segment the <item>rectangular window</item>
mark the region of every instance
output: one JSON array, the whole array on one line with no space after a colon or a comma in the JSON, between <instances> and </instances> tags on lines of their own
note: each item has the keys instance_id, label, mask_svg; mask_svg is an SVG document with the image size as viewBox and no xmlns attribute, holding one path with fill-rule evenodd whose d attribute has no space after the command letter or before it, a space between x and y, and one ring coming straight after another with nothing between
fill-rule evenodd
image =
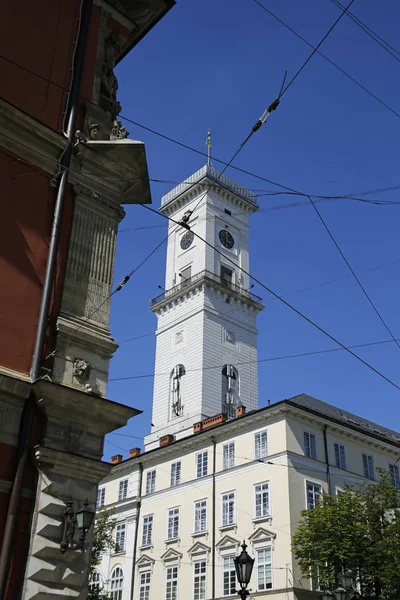
<instances>
[{"instance_id":1,"label":"rectangular window","mask_svg":"<svg viewBox=\"0 0 400 600\"><path fill-rule=\"evenodd\" d=\"M222 265L221 266L221 280L222 284L229 287L232 283L233 279L233 270Z\"/></svg>"},{"instance_id":2,"label":"rectangular window","mask_svg":"<svg viewBox=\"0 0 400 600\"><path fill-rule=\"evenodd\" d=\"M181 282L181 287L183 287L190 284L191 278L191 266L188 266L179 273L180 277L179 278Z\"/></svg>"},{"instance_id":3,"label":"rectangular window","mask_svg":"<svg viewBox=\"0 0 400 600\"><path fill-rule=\"evenodd\" d=\"M199 533L207 530L207 500L203 500L195 502L195 530L194 528L195 533Z\"/></svg>"},{"instance_id":4,"label":"rectangular window","mask_svg":"<svg viewBox=\"0 0 400 600\"><path fill-rule=\"evenodd\" d=\"M334 443L335 465L339 468L343 470L346 470L345 449L344 445L338 443Z\"/></svg>"},{"instance_id":5,"label":"rectangular window","mask_svg":"<svg viewBox=\"0 0 400 600\"><path fill-rule=\"evenodd\" d=\"M115 551L117 552L121 552L125 551L125 536L126 532L125 530L126 528L125 523L116 526L115 547Z\"/></svg>"},{"instance_id":6,"label":"rectangular window","mask_svg":"<svg viewBox=\"0 0 400 600\"><path fill-rule=\"evenodd\" d=\"M143 517L142 543L142 547L152 546L153 521L153 515L148 515Z\"/></svg>"},{"instance_id":7,"label":"rectangular window","mask_svg":"<svg viewBox=\"0 0 400 600\"><path fill-rule=\"evenodd\" d=\"M305 431L304 434L304 450L305 456L306 456L315 460L316 460L316 439L315 434Z\"/></svg>"},{"instance_id":8,"label":"rectangular window","mask_svg":"<svg viewBox=\"0 0 400 600\"><path fill-rule=\"evenodd\" d=\"M262 591L267 590L272 588L272 557L271 546L257 551L257 591Z\"/></svg>"},{"instance_id":9,"label":"rectangular window","mask_svg":"<svg viewBox=\"0 0 400 600\"><path fill-rule=\"evenodd\" d=\"M208 452L206 451L201 453L197 454L197 478L205 477L208 473Z\"/></svg>"},{"instance_id":10,"label":"rectangular window","mask_svg":"<svg viewBox=\"0 0 400 600\"><path fill-rule=\"evenodd\" d=\"M269 516L270 512L269 505L269 483L265 482L254 486L255 496L255 518Z\"/></svg>"},{"instance_id":11,"label":"rectangular window","mask_svg":"<svg viewBox=\"0 0 400 600\"><path fill-rule=\"evenodd\" d=\"M155 492L156 471L157 470L152 470L154 471L148 471L146 475L146 494L150 494Z\"/></svg>"},{"instance_id":12,"label":"rectangular window","mask_svg":"<svg viewBox=\"0 0 400 600\"><path fill-rule=\"evenodd\" d=\"M233 555L228 557L223 557L223 561L222 565L223 571L223 596L236 595L237 586L236 579L236 575Z\"/></svg>"},{"instance_id":13,"label":"rectangular window","mask_svg":"<svg viewBox=\"0 0 400 600\"><path fill-rule=\"evenodd\" d=\"M307 498L307 509L314 509L318 503L320 499L322 491L322 488L320 484L316 484L311 482L306 482Z\"/></svg>"},{"instance_id":14,"label":"rectangular window","mask_svg":"<svg viewBox=\"0 0 400 600\"><path fill-rule=\"evenodd\" d=\"M171 464L171 478L170 483L171 487L179 485L181 481L181 461Z\"/></svg>"},{"instance_id":15,"label":"rectangular window","mask_svg":"<svg viewBox=\"0 0 400 600\"><path fill-rule=\"evenodd\" d=\"M151 575L151 571L140 572L140 579L139 596L139 600L150 600L150 595Z\"/></svg>"},{"instance_id":16,"label":"rectangular window","mask_svg":"<svg viewBox=\"0 0 400 600\"><path fill-rule=\"evenodd\" d=\"M119 482L119 486L118 501L124 500L127 496L128 486L128 479L126 479Z\"/></svg>"},{"instance_id":17,"label":"rectangular window","mask_svg":"<svg viewBox=\"0 0 400 600\"><path fill-rule=\"evenodd\" d=\"M169 509L168 512L168 525L167 538L168 540L175 539L179 537L179 530L180 510L178 506L177 508Z\"/></svg>"},{"instance_id":18,"label":"rectangular window","mask_svg":"<svg viewBox=\"0 0 400 600\"><path fill-rule=\"evenodd\" d=\"M178 573L178 566L168 567L166 570L166 589L165 600L177 600Z\"/></svg>"},{"instance_id":19,"label":"rectangular window","mask_svg":"<svg viewBox=\"0 0 400 600\"><path fill-rule=\"evenodd\" d=\"M266 430L255 434L254 438L255 442L255 459L259 459L264 458L267 456L267 432Z\"/></svg>"},{"instance_id":20,"label":"rectangular window","mask_svg":"<svg viewBox=\"0 0 400 600\"><path fill-rule=\"evenodd\" d=\"M395 464L389 464L389 470L394 486L398 489L400 489L400 477L399 466Z\"/></svg>"},{"instance_id":21,"label":"rectangular window","mask_svg":"<svg viewBox=\"0 0 400 600\"><path fill-rule=\"evenodd\" d=\"M105 488L99 488L97 494L97 508L104 506L105 502Z\"/></svg>"},{"instance_id":22,"label":"rectangular window","mask_svg":"<svg viewBox=\"0 0 400 600\"><path fill-rule=\"evenodd\" d=\"M222 526L226 526L230 525L235 524L235 492L229 492L222 495Z\"/></svg>"},{"instance_id":23,"label":"rectangular window","mask_svg":"<svg viewBox=\"0 0 400 600\"><path fill-rule=\"evenodd\" d=\"M206 561L198 561L194 563L194 600L206 600Z\"/></svg>"},{"instance_id":24,"label":"rectangular window","mask_svg":"<svg viewBox=\"0 0 400 600\"><path fill-rule=\"evenodd\" d=\"M235 459L235 446L234 442L230 442L230 443L224 445L223 448L223 469L226 469L234 467Z\"/></svg>"},{"instance_id":25,"label":"rectangular window","mask_svg":"<svg viewBox=\"0 0 400 600\"><path fill-rule=\"evenodd\" d=\"M373 456L368 454L363 453L362 455L363 467L363 473L364 477L374 480L374 465Z\"/></svg>"}]
</instances>

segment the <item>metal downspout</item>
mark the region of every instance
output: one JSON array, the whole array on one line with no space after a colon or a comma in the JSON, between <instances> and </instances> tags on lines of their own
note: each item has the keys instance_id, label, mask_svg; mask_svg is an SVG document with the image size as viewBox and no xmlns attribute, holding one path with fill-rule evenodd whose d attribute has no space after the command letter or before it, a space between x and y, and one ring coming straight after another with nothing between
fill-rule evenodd
<instances>
[{"instance_id":1,"label":"metal downspout","mask_svg":"<svg viewBox=\"0 0 400 600\"><path fill-rule=\"evenodd\" d=\"M325 423L323 431L324 442L325 458L326 471L328 488L328 494L331 495L332 493L331 480L330 469L328 452L327 441L327 429L328 427Z\"/></svg>"},{"instance_id":2,"label":"metal downspout","mask_svg":"<svg viewBox=\"0 0 400 600\"><path fill-rule=\"evenodd\" d=\"M58 251L67 181L72 158L75 133L75 125L85 57L92 7L92 0L82 0L81 25L76 47L73 76L67 107L68 119L66 132L67 138L67 146L60 160L60 173L51 233L47 263L37 329L30 376L31 382L35 382L39 377L47 325Z\"/></svg>"},{"instance_id":3,"label":"metal downspout","mask_svg":"<svg viewBox=\"0 0 400 600\"><path fill-rule=\"evenodd\" d=\"M139 523L141 508L142 489L143 469L143 465L140 461L139 466L139 486L138 484L139 500L137 505L136 520L136 526L134 538L133 557L132 568L131 585L130 600L133 600L134 596L135 584L136 560L138 540L139 528Z\"/></svg>"},{"instance_id":4,"label":"metal downspout","mask_svg":"<svg viewBox=\"0 0 400 600\"><path fill-rule=\"evenodd\" d=\"M212 483L212 591L211 598L214 599L215 597L215 559L216 553L215 549L216 535L216 487L215 483L216 463L216 442L214 437L211 438L213 445L213 460Z\"/></svg>"}]
</instances>

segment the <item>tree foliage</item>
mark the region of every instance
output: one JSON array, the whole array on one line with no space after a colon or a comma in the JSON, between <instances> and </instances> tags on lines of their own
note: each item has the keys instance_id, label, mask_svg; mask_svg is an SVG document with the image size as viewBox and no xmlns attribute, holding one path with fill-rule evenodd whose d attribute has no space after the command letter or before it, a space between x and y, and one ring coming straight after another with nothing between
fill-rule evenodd
<instances>
[{"instance_id":1,"label":"tree foliage","mask_svg":"<svg viewBox=\"0 0 400 600\"><path fill-rule=\"evenodd\" d=\"M365 485L357 489L346 487L341 495L334 496L323 494L319 503L314 509L302 511L302 520L293 538L293 550L304 576L309 578L311 574L318 578L319 588L324 591L335 589L338 585L337 576L346 569L351 569L356 584L349 598L361 598L365 600L400 600L400 493L395 487L391 476L388 472L380 470L380 482Z\"/></svg>"},{"instance_id":2,"label":"tree foliage","mask_svg":"<svg viewBox=\"0 0 400 600\"><path fill-rule=\"evenodd\" d=\"M93 531L92 552L89 575L89 581L93 581L97 568L101 562L101 557L104 552L115 550L114 530L116 525L116 519L113 517L114 511L105 509L97 513ZM88 592L87 600L110 600L109 596L100 585L90 585Z\"/></svg>"}]
</instances>

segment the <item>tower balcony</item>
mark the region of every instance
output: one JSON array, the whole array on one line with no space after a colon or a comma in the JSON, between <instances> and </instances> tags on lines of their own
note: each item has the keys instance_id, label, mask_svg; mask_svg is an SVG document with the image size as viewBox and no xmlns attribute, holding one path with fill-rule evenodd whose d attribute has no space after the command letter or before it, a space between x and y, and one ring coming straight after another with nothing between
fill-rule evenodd
<instances>
[{"instance_id":1,"label":"tower balcony","mask_svg":"<svg viewBox=\"0 0 400 600\"><path fill-rule=\"evenodd\" d=\"M168 303L176 299L184 293L186 293L200 285L204 285L213 287L230 296L235 297L239 300L247 302L260 310L263 309L262 298L242 287L233 283L232 282L209 271L205 270L182 281L179 284L165 291L151 300L151 309L158 308L160 304Z\"/></svg>"}]
</instances>

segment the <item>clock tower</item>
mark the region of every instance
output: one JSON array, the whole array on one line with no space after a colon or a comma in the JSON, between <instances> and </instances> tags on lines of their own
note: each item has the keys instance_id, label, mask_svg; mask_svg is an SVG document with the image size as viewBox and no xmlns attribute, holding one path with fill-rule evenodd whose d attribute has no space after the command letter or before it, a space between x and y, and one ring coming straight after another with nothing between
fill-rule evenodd
<instances>
[{"instance_id":1,"label":"clock tower","mask_svg":"<svg viewBox=\"0 0 400 600\"><path fill-rule=\"evenodd\" d=\"M223 412L229 419L235 418L237 406L243 405L249 410L258 409L257 344L256 316L263 308L261 299L250 292L250 279L241 269L249 272L248 217L258 209L255 196L250 192L218 172L211 164L207 164L163 197L160 210L177 222L187 217L190 231L170 220L165 283L165 292L153 300L151 308L158 318L152 422L152 431L145 439L146 451L156 447L160 437L171 433L177 439L193 433L193 424Z\"/></svg>"}]
</instances>

